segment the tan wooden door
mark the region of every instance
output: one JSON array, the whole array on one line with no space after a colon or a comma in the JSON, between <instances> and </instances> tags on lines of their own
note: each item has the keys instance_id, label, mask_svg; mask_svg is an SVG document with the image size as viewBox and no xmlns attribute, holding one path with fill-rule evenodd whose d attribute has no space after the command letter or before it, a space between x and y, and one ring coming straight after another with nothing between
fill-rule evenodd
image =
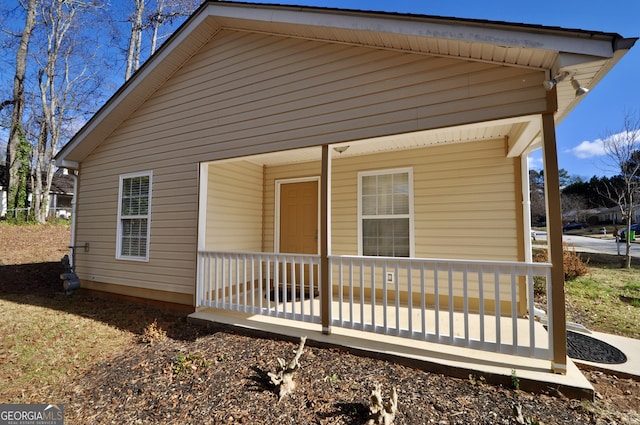
<instances>
[{"instance_id":1,"label":"tan wooden door","mask_svg":"<svg viewBox=\"0 0 640 425\"><path fill-rule=\"evenodd\" d=\"M318 254L318 185L316 181L281 184L280 192L280 253Z\"/></svg>"},{"instance_id":2,"label":"tan wooden door","mask_svg":"<svg viewBox=\"0 0 640 425\"><path fill-rule=\"evenodd\" d=\"M282 184L280 190L280 253L306 254L318 254L318 181L313 181ZM310 276L310 267L305 264L303 273L301 273L300 264L296 264L294 270L296 283L295 298L299 298L303 292L306 298L316 296L318 292L318 271L316 266L312 267L314 276ZM280 291L287 290L287 299L290 300L293 296L292 285L294 281L292 274L292 268L290 264L286 267L286 271L280 268L281 284ZM285 299L281 292L279 300ZM310 292L312 281L314 289Z\"/></svg>"}]
</instances>

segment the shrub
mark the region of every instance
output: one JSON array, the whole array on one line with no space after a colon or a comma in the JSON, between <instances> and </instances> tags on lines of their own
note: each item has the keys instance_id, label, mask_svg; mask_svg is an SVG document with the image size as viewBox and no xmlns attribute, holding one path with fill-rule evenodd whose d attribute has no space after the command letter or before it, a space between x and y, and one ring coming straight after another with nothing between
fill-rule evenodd
<instances>
[{"instance_id":1,"label":"shrub","mask_svg":"<svg viewBox=\"0 0 640 425\"><path fill-rule=\"evenodd\" d=\"M198 353L192 354L187 354L179 353L176 359L173 363L173 371L175 375L193 374L199 369L206 369L210 367L210 363L203 355Z\"/></svg>"},{"instance_id":2,"label":"shrub","mask_svg":"<svg viewBox=\"0 0 640 425\"><path fill-rule=\"evenodd\" d=\"M140 342L145 343L151 345L161 342L165 341L167 338L166 332L158 325L157 320L155 320L145 328L140 338Z\"/></svg>"},{"instance_id":3,"label":"shrub","mask_svg":"<svg viewBox=\"0 0 640 425\"><path fill-rule=\"evenodd\" d=\"M577 254L574 247L570 247L565 243L563 251L563 265L565 282L587 274L588 274L588 259L585 261ZM533 258L535 262L548 262L547 250L543 249L535 253ZM544 288L536 288L534 285L534 291L540 291L544 292ZM537 282L539 286L544 285L544 279L541 279L543 283Z\"/></svg>"}]
</instances>

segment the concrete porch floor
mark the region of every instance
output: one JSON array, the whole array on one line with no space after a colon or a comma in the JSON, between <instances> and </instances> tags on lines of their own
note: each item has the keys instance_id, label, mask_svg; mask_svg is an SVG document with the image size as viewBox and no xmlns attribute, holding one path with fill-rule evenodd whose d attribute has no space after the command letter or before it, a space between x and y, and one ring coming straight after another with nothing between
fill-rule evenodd
<instances>
[{"instance_id":1,"label":"concrete porch floor","mask_svg":"<svg viewBox=\"0 0 640 425\"><path fill-rule=\"evenodd\" d=\"M546 391L556 396L559 392L567 397L593 399L594 395L593 387L576 366L571 359L567 358L567 375L553 374L550 361L433 343L332 326L330 335L323 334L320 325L266 316L240 313L207 308L203 308L189 315L189 320L205 324L212 322L238 328L250 334L267 335L297 340L300 336L307 335L307 345L339 347L360 355L391 360L408 366L465 379L471 375L482 376L490 383L511 386L511 379L514 371L519 380L521 389L536 392ZM540 323L536 323L536 335L547 333ZM522 320L523 326L528 326L528 321Z\"/></svg>"}]
</instances>

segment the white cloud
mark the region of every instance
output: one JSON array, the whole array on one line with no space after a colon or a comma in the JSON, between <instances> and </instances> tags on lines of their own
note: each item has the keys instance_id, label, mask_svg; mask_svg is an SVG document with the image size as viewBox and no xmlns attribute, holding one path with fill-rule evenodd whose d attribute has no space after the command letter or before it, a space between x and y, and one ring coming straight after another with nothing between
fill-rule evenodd
<instances>
[{"instance_id":1,"label":"white cloud","mask_svg":"<svg viewBox=\"0 0 640 425\"><path fill-rule=\"evenodd\" d=\"M537 156L529 155L527 159L528 161L528 168L531 170L539 170L543 168L543 161L541 156Z\"/></svg>"},{"instance_id":2,"label":"white cloud","mask_svg":"<svg viewBox=\"0 0 640 425\"><path fill-rule=\"evenodd\" d=\"M607 155L605 148L605 143L609 144L610 146L615 144L626 145L630 143L640 143L639 135L640 137L640 133L637 129L630 132L622 132L609 135L605 140L601 139L597 139L593 141L584 141L572 148L565 151L572 154L580 159L585 159Z\"/></svg>"},{"instance_id":3,"label":"white cloud","mask_svg":"<svg viewBox=\"0 0 640 425\"><path fill-rule=\"evenodd\" d=\"M603 141L604 140L598 139L592 142L588 141L584 141L575 147L567 150L575 156L580 159L585 159L600 156L602 156L606 154Z\"/></svg>"}]
</instances>

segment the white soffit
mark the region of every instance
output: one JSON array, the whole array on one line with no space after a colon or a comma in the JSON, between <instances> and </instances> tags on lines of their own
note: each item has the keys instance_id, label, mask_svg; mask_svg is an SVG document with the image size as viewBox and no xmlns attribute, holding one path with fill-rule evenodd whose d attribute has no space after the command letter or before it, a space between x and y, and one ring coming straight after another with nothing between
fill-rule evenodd
<instances>
[{"instance_id":1,"label":"white soffit","mask_svg":"<svg viewBox=\"0 0 640 425\"><path fill-rule=\"evenodd\" d=\"M485 141L501 139L514 139L519 141L516 148L524 151L534 140L535 135L539 132L539 117L535 116L522 117L430 130L340 143L331 146L331 154L336 158L375 154L401 150L422 148L435 145ZM321 159L321 147L316 147L256 155L224 161L246 160L261 166L273 166L304 162L317 161ZM347 150L341 154L332 149L340 146L348 146ZM530 132L537 127L537 131Z\"/></svg>"},{"instance_id":2,"label":"white soffit","mask_svg":"<svg viewBox=\"0 0 640 425\"><path fill-rule=\"evenodd\" d=\"M237 30L254 31L285 36L321 40L435 55L447 56L536 68L551 68L557 59L557 52L569 52L573 54L607 58L612 56L611 37L601 37L563 30L513 24L408 15L389 14L279 6L238 4L242 7L223 2L209 4L207 11L220 27Z\"/></svg>"}]
</instances>

